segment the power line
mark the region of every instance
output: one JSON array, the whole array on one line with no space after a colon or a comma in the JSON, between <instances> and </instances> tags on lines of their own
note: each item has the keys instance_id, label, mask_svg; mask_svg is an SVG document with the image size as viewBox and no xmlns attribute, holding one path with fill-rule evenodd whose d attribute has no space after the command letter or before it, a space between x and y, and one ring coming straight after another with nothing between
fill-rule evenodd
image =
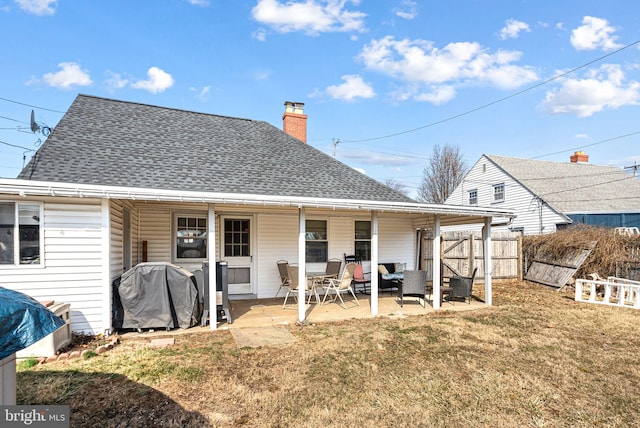
<instances>
[{"instance_id":1,"label":"power line","mask_svg":"<svg viewBox=\"0 0 640 428\"><path fill-rule=\"evenodd\" d=\"M431 127L468 115L502 102L544 85L593 64L618 53L640 43L640 39L600 57L552 77L541 82L509 95L491 102L472 109L426 125L403 131L377 137L355 140L341 140L341 142L355 143L378 140L388 138L405 134Z\"/></svg>"},{"instance_id":2,"label":"power line","mask_svg":"<svg viewBox=\"0 0 640 428\"><path fill-rule=\"evenodd\" d=\"M4 116L0 116L0 118L11 121L20 123L24 123L26 124L27 122L20 120L15 119Z\"/></svg>"},{"instance_id":3,"label":"power line","mask_svg":"<svg viewBox=\"0 0 640 428\"><path fill-rule=\"evenodd\" d=\"M35 149L30 148L22 146L9 143L5 142L0 140L0 144L2 144L13 147L18 148L20 148L29 151L34 151L35 153Z\"/></svg>"},{"instance_id":4,"label":"power line","mask_svg":"<svg viewBox=\"0 0 640 428\"><path fill-rule=\"evenodd\" d=\"M613 137L607 139L581 146L552 153L532 157L529 159L535 159L543 157L550 156L567 152L573 151L587 147L589 147L611 141L631 136L640 134L640 131L636 131L631 133Z\"/></svg>"},{"instance_id":5,"label":"power line","mask_svg":"<svg viewBox=\"0 0 640 428\"><path fill-rule=\"evenodd\" d=\"M12 103L42 110L65 114L65 112L46 108L33 105L12 100L1 97L0 96L0 100L1 100Z\"/></svg>"}]
</instances>

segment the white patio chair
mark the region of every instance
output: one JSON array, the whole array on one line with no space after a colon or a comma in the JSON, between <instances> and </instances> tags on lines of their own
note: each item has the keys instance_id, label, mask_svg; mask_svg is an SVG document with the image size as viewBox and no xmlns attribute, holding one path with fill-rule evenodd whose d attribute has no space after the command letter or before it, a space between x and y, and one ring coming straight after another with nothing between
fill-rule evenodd
<instances>
[{"instance_id":1,"label":"white patio chair","mask_svg":"<svg viewBox=\"0 0 640 428\"><path fill-rule=\"evenodd\" d=\"M330 294L334 294L331 301L334 302L339 298L344 309L347 309L346 305L341 295L344 292L350 292L354 298L357 305L360 305L352 287L352 282L356 265L355 263L347 263L340 278L330 279L329 283L326 286L325 294L322 303L323 305Z\"/></svg>"}]
</instances>

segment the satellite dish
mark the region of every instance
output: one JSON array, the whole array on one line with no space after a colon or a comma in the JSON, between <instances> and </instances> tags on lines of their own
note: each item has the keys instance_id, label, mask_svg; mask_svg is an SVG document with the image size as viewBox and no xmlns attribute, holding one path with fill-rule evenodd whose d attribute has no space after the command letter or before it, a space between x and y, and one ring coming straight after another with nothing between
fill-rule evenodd
<instances>
[{"instance_id":1,"label":"satellite dish","mask_svg":"<svg viewBox=\"0 0 640 428\"><path fill-rule=\"evenodd\" d=\"M40 129L39 125L36 123L35 119L35 115L33 110L31 111L30 128L33 133L34 133L38 132Z\"/></svg>"}]
</instances>

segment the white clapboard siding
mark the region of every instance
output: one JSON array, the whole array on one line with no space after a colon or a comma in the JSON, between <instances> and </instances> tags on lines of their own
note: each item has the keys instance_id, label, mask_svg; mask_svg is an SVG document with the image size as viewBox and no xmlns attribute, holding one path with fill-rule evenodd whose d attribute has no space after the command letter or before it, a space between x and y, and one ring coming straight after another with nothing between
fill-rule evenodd
<instances>
[{"instance_id":1,"label":"white clapboard siding","mask_svg":"<svg viewBox=\"0 0 640 428\"><path fill-rule=\"evenodd\" d=\"M53 300L59 303L70 303L72 330L90 333L103 333L107 320L103 320L103 303L104 299L102 255L102 210L100 200L83 199L81 200L69 199L67 203L44 203L43 233L44 249L42 256L43 264L11 267L3 266L0 270L0 285L22 292L40 301Z\"/></svg>"},{"instance_id":2,"label":"white clapboard siding","mask_svg":"<svg viewBox=\"0 0 640 428\"><path fill-rule=\"evenodd\" d=\"M415 269L417 231L413 228L412 219L392 218L380 217L378 221L379 227L379 263L385 263L398 262L407 263L406 269Z\"/></svg>"},{"instance_id":3,"label":"white clapboard siding","mask_svg":"<svg viewBox=\"0 0 640 428\"><path fill-rule=\"evenodd\" d=\"M161 207L156 208L140 209L140 241L147 241L147 252L148 262L171 262L171 223L172 211Z\"/></svg>"},{"instance_id":4,"label":"white clapboard siding","mask_svg":"<svg viewBox=\"0 0 640 428\"><path fill-rule=\"evenodd\" d=\"M278 260L286 260L292 263L298 263L298 215L297 213L290 215L277 215L261 214L257 216L257 247L256 262L257 293L257 298L268 298L274 296L280 284L278 269L276 264Z\"/></svg>"},{"instance_id":5,"label":"white clapboard siding","mask_svg":"<svg viewBox=\"0 0 640 428\"><path fill-rule=\"evenodd\" d=\"M110 277L111 281L120 276L123 271L123 205L122 201L116 200L111 200L110 203Z\"/></svg>"},{"instance_id":6,"label":"white clapboard siding","mask_svg":"<svg viewBox=\"0 0 640 428\"><path fill-rule=\"evenodd\" d=\"M525 234L540 234L540 207L535 195L483 155L470 170L462 182L451 194L447 199L446 203L451 204L469 206L469 191L477 189L477 205L483 207L490 207L513 210L517 216L510 226L497 226L491 229L500 232L522 228ZM543 233L552 233L556 231L556 224L566 222L562 216L545 205L542 206L542 215ZM493 202L493 186L504 182L505 192L504 202ZM455 230L480 230L482 225L463 228L457 226ZM449 227L442 230L453 230Z\"/></svg>"},{"instance_id":7,"label":"white clapboard siding","mask_svg":"<svg viewBox=\"0 0 640 428\"><path fill-rule=\"evenodd\" d=\"M328 257L343 259L345 254L353 254L355 250L355 242L354 238L355 234L355 219L351 217L331 217L329 223L329 240Z\"/></svg>"}]
</instances>

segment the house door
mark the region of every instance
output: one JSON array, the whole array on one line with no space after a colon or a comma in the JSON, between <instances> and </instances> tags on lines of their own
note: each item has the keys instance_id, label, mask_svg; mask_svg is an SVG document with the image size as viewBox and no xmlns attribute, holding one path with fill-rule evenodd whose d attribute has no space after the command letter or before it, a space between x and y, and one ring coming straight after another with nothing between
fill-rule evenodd
<instances>
[{"instance_id":1,"label":"house door","mask_svg":"<svg viewBox=\"0 0 640 428\"><path fill-rule=\"evenodd\" d=\"M237 294L251 294L253 290L252 284L253 270L253 259L252 255L253 243L251 228L251 217L222 217L222 224L223 232L221 236L221 251L222 259L228 262L228 292L230 295Z\"/></svg>"}]
</instances>

